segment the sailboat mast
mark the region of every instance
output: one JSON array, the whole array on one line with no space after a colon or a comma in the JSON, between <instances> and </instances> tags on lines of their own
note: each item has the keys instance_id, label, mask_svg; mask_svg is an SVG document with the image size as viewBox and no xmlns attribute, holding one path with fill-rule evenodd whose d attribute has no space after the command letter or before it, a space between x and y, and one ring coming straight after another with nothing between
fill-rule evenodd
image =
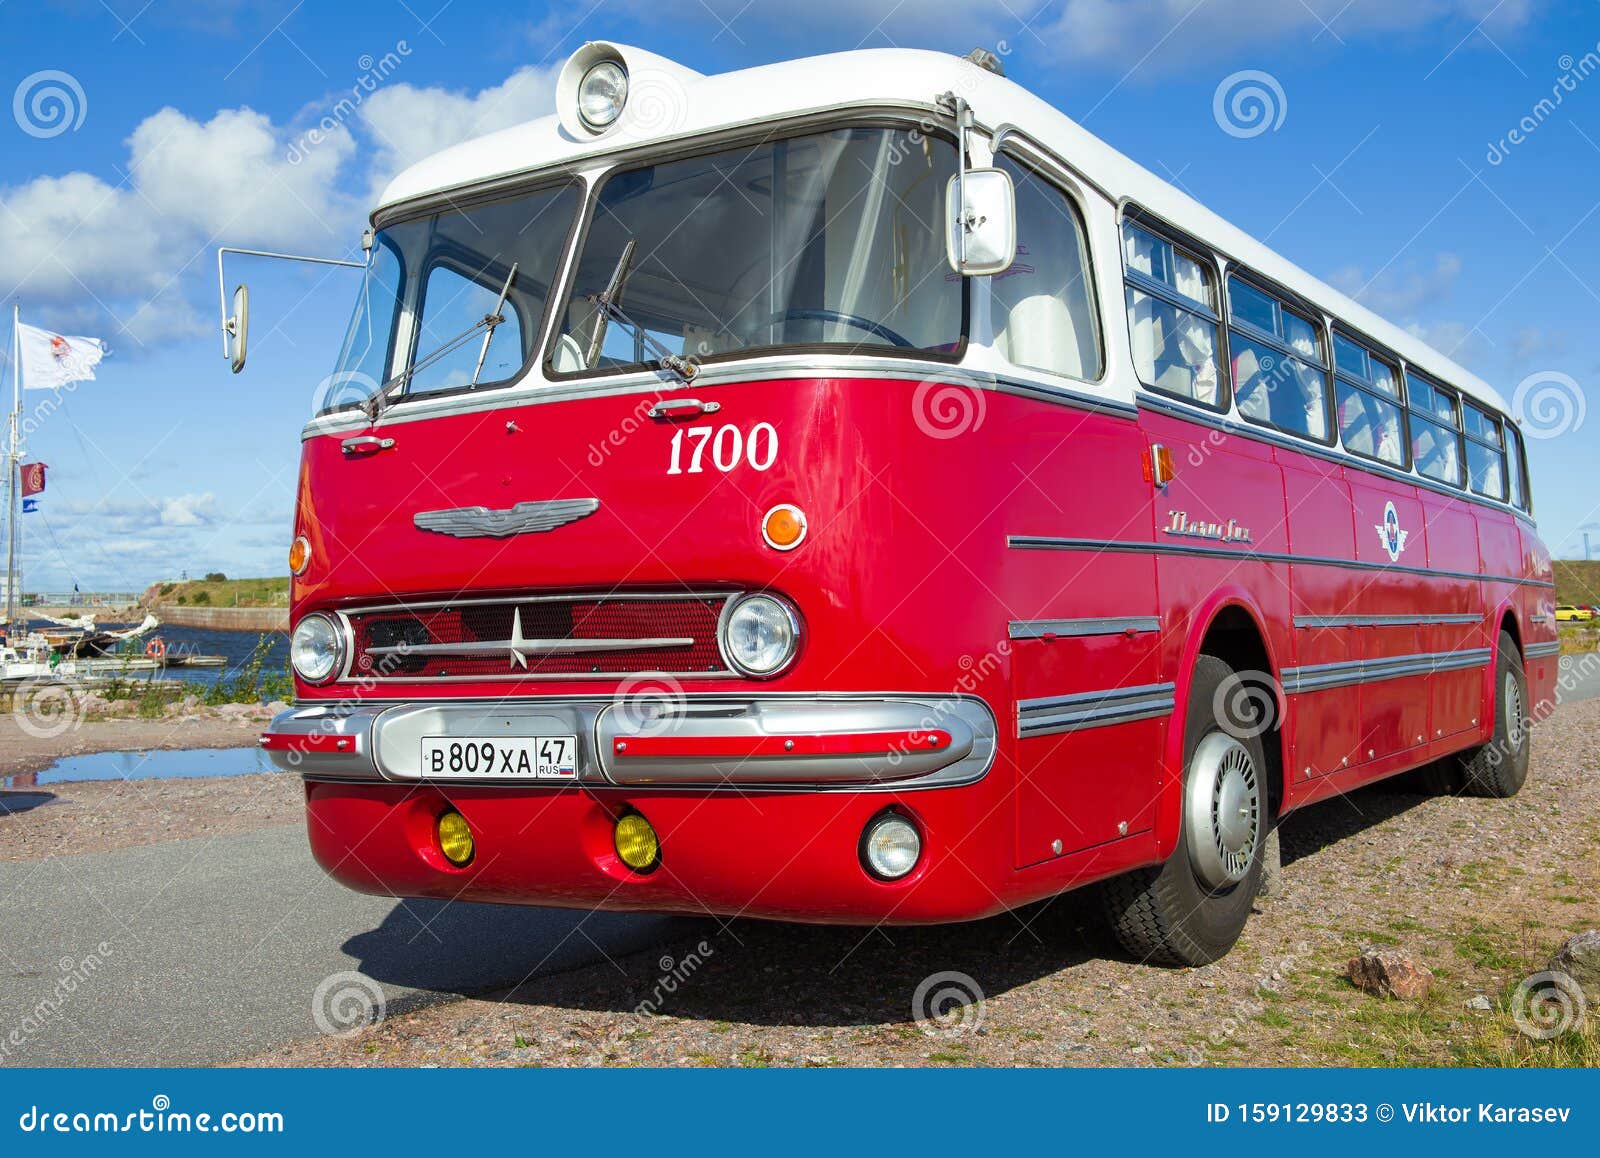
<instances>
[{"instance_id":1,"label":"sailboat mast","mask_svg":"<svg viewBox=\"0 0 1600 1158\"><path fill-rule=\"evenodd\" d=\"M18 464L19 460L18 441L20 417L20 302L14 302L12 363L13 367L13 408L10 415L7 463L8 529L6 606L5 623L9 633L12 627L16 593L16 557L19 514L18 508L19 480Z\"/></svg>"}]
</instances>

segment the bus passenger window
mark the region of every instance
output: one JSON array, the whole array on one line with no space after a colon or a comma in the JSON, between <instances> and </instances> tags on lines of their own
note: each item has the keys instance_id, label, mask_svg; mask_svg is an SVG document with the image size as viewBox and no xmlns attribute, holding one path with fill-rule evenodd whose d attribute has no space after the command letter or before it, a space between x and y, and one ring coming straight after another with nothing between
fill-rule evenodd
<instances>
[{"instance_id":1,"label":"bus passenger window","mask_svg":"<svg viewBox=\"0 0 1600 1158\"><path fill-rule=\"evenodd\" d=\"M1519 509L1526 511L1530 510L1530 506L1526 480L1526 466L1521 436L1515 427L1508 422L1505 427L1507 442L1508 477L1510 484L1510 502Z\"/></svg>"},{"instance_id":2,"label":"bus passenger window","mask_svg":"<svg viewBox=\"0 0 1600 1158\"><path fill-rule=\"evenodd\" d=\"M997 348L1013 364L1085 380L1099 379L1103 367L1086 239L1081 220L1068 197L1006 155L996 163L1011 175L1016 188L1018 257L1012 267L992 280L992 324Z\"/></svg>"},{"instance_id":3,"label":"bus passenger window","mask_svg":"<svg viewBox=\"0 0 1600 1158\"><path fill-rule=\"evenodd\" d=\"M1230 338L1234 391L1241 416L1248 421L1325 442L1330 441L1325 363L1319 326L1277 298L1234 276L1228 280L1231 327Z\"/></svg>"},{"instance_id":4,"label":"bus passenger window","mask_svg":"<svg viewBox=\"0 0 1600 1158\"><path fill-rule=\"evenodd\" d=\"M1344 447L1353 454L1403 468L1406 462L1404 413L1399 404L1395 370L1383 358L1351 337L1334 331L1335 372L1339 430Z\"/></svg>"},{"instance_id":5,"label":"bus passenger window","mask_svg":"<svg viewBox=\"0 0 1600 1158\"><path fill-rule=\"evenodd\" d=\"M1463 483L1461 472L1461 439L1453 395L1429 383L1408 371L1406 376L1408 401L1411 409L1412 453L1417 470L1426 477L1458 487Z\"/></svg>"},{"instance_id":6,"label":"bus passenger window","mask_svg":"<svg viewBox=\"0 0 1600 1158\"><path fill-rule=\"evenodd\" d=\"M1225 408L1226 398L1221 389L1217 336L1219 329L1210 270L1160 237L1128 221L1123 226L1127 279L1127 305L1134 363L1141 382L1149 388L1217 409Z\"/></svg>"},{"instance_id":7,"label":"bus passenger window","mask_svg":"<svg viewBox=\"0 0 1600 1158\"><path fill-rule=\"evenodd\" d=\"M1471 490L1484 496L1504 501L1507 497L1505 456L1499 421L1494 415L1468 402L1464 402L1468 483Z\"/></svg>"}]
</instances>

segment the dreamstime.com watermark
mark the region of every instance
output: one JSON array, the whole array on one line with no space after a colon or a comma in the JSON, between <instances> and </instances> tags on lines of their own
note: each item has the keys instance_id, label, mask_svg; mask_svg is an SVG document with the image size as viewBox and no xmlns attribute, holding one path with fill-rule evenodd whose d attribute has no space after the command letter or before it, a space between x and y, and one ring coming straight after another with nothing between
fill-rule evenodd
<instances>
[{"instance_id":1,"label":"dreamstime.com watermark","mask_svg":"<svg viewBox=\"0 0 1600 1158\"><path fill-rule=\"evenodd\" d=\"M708 941L702 940L677 958L665 953L657 962L659 972L647 996L636 1004L628 1017L613 1025L597 1037L588 1039L588 1054L581 1064L599 1065L611 1060L622 1042L645 1027L650 1020L658 1016L669 998L681 990L716 952Z\"/></svg>"},{"instance_id":2,"label":"dreamstime.com watermark","mask_svg":"<svg viewBox=\"0 0 1600 1158\"><path fill-rule=\"evenodd\" d=\"M4 1039L0 1041L0 1062L8 1061L25 1047L27 1043L60 1019L76 993L87 985L103 968L114 952L110 942L101 941L93 951L80 958L65 957L60 960L58 977L49 992L35 1002L23 1015L20 1021L8 1029Z\"/></svg>"},{"instance_id":3,"label":"dreamstime.com watermark","mask_svg":"<svg viewBox=\"0 0 1600 1158\"><path fill-rule=\"evenodd\" d=\"M1550 86L1550 96L1541 98L1501 137L1488 143L1485 159L1490 166L1500 166L1515 148L1526 142L1564 103L1568 96L1574 94L1583 83L1600 70L1600 42L1594 48L1576 59L1570 54L1561 55L1557 63L1561 73Z\"/></svg>"},{"instance_id":4,"label":"dreamstime.com watermark","mask_svg":"<svg viewBox=\"0 0 1600 1158\"><path fill-rule=\"evenodd\" d=\"M412 48L405 39L397 40L394 49L375 59L371 54L363 54L357 61L359 74L346 95L342 96L315 124L291 142L285 156L290 165L299 165L316 148L342 129L371 95L386 83L412 53Z\"/></svg>"},{"instance_id":5,"label":"dreamstime.com watermark","mask_svg":"<svg viewBox=\"0 0 1600 1158\"><path fill-rule=\"evenodd\" d=\"M1515 388L1512 397L1512 413L1528 438L1544 440L1579 431L1585 420L1587 404L1583 389L1573 377L1560 371L1546 370L1527 375Z\"/></svg>"},{"instance_id":6,"label":"dreamstime.com watermark","mask_svg":"<svg viewBox=\"0 0 1600 1158\"><path fill-rule=\"evenodd\" d=\"M324 978L314 990L311 1003L312 1018L320 1033L331 1037L348 1038L382 1024L386 1017L387 1007L385 995L380 984L360 971L348 970L334 973Z\"/></svg>"},{"instance_id":7,"label":"dreamstime.com watermark","mask_svg":"<svg viewBox=\"0 0 1600 1158\"><path fill-rule=\"evenodd\" d=\"M1512 1017L1519 1031L1535 1040L1548 1041L1567 1033L1581 1030L1588 1012L1585 992L1579 983L1565 971L1549 970L1531 975L1519 984L1512 997Z\"/></svg>"},{"instance_id":8,"label":"dreamstime.com watermark","mask_svg":"<svg viewBox=\"0 0 1600 1158\"><path fill-rule=\"evenodd\" d=\"M978 982L969 975L958 971L940 971L922 980L913 992L912 1005L913 1020L921 1031L928 1036L952 1036L980 1032L983 1023L985 1008L985 994Z\"/></svg>"},{"instance_id":9,"label":"dreamstime.com watermark","mask_svg":"<svg viewBox=\"0 0 1600 1158\"><path fill-rule=\"evenodd\" d=\"M125 1112L105 1110L60 1110L32 1105L19 1116L17 1127L26 1134L94 1134L285 1133L285 1115L280 1111L237 1110L192 1112L172 1110L169 1096L157 1093L151 1100L150 1107Z\"/></svg>"},{"instance_id":10,"label":"dreamstime.com watermark","mask_svg":"<svg viewBox=\"0 0 1600 1158\"><path fill-rule=\"evenodd\" d=\"M1235 72L1224 78L1214 91L1212 109L1215 122L1228 135L1241 139L1250 139L1281 128L1288 114L1288 99L1282 86L1275 76L1262 70L1249 69Z\"/></svg>"},{"instance_id":11,"label":"dreamstime.com watermark","mask_svg":"<svg viewBox=\"0 0 1600 1158\"><path fill-rule=\"evenodd\" d=\"M13 113L16 124L28 135L40 139L49 139L82 127L87 114L88 102L83 87L73 75L61 70L47 69L34 72L23 79L14 91Z\"/></svg>"}]
</instances>

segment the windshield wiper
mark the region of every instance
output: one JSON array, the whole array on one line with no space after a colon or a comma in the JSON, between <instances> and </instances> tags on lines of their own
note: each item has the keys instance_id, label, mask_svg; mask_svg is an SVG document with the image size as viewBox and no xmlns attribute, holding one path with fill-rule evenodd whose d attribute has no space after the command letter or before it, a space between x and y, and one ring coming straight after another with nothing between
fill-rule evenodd
<instances>
[{"instance_id":1,"label":"windshield wiper","mask_svg":"<svg viewBox=\"0 0 1600 1158\"><path fill-rule=\"evenodd\" d=\"M631 267L637 241L630 239L625 246L604 291L586 297L597 309L595 326L585 358L586 367L593 369L597 363L608 324L613 319L630 328L643 344L648 346L656 356L658 368L675 373L686 383L692 381L700 368L693 360L674 353L652 336L646 328L627 315L617 303L624 282Z\"/></svg>"},{"instance_id":2,"label":"windshield wiper","mask_svg":"<svg viewBox=\"0 0 1600 1158\"><path fill-rule=\"evenodd\" d=\"M497 300L495 310L447 340L425 357L417 360L407 369L383 383L363 407L370 421L376 421L390 398L401 388L408 384L416 374L430 367L465 344L472 336L481 330L486 331L471 386L476 385L496 328L505 321L503 314L504 304L519 264L513 263Z\"/></svg>"}]
</instances>

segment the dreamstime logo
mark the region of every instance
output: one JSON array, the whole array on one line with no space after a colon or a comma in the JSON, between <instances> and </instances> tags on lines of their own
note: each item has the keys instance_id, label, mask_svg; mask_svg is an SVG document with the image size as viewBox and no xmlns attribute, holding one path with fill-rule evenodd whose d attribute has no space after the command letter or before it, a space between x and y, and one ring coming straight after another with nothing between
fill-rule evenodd
<instances>
[{"instance_id":1,"label":"dreamstime logo","mask_svg":"<svg viewBox=\"0 0 1600 1158\"><path fill-rule=\"evenodd\" d=\"M49 677L24 680L15 690L12 697L12 712L20 729L28 735L41 740L55 739L82 726L87 712L85 701L72 686Z\"/></svg>"},{"instance_id":2,"label":"dreamstime logo","mask_svg":"<svg viewBox=\"0 0 1600 1158\"><path fill-rule=\"evenodd\" d=\"M619 686L613 698L614 710L618 717L618 730L632 736L657 735L668 730L687 704L685 689L676 679L663 673L642 673L630 677Z\"/></svg>"},{"instance_id":3,"label":"dreamstime logo","mask_svg":"<svg viewBox=\"0 0 1600 1158\"><path fill-rule=\"evenodd\" d=\"M1224 78L1215 90L1213 100L1213 116L1218 126L1228 135L1242 139L1249 139L1280 128L1287 116L1287 97L1280 83L1272 74L1259 70L1241 70Z\"/></svg>"},{"instance_id":4,"label":"dreamstime logo","mask_svg":"<svg viewBox=\"0 0 1600 1158\"><path fill-rule=\"evenodd\" d=\"M913 1018L922 1032L931 1036L944 1036L976 1032L983 1023L985 995L979 984L969 975L956 971L942 971L926 978L916 987L912 1003Z\"/></svg>"},{"instance_id":5,"label":"dreamstime logo","mask_svg":"<svg viewBox=\"0 0 1600 1158\"><path fill-rule=\"evenodd\" d=\"M1281 717L1282 689L1268 672L1247 671L1229 674L1219 685L1213 697L1214 717L1225 731L1236 738L1260 737L1273 730Z\"/></svg>"},{"instance_id":6,"label":"dreamstime logo","mask_svg":"<svg viewBox=\"0 0 1600 1158\"><path fill-rule=\"evenodd\" d=\"M1512 399L1512 412L1529 438L1550 439L1579 429L1586 416L1586 398L1582 388L1570 375L1555 370L1546 370L1529 375L1516 386Z\"/></svg>"},{"instance_id":7,"label":"dreamstime logo","mask_svg":"<svg viewBox=\"0 0 1600 1158\"><path fill-rule=\"evenodd\" d=\"M75 77L65 71L50 69L35 72L24 78L14 91L13 110L15 122L25 133L36 138L49 139L80 128L87 115L87 98L82 86Z\"/></svg>"},{"instance_id":8,"label":"dreamstime logo","mask_svg":"<svg viewBox=\"0 0 1600 1158\"><path fill-rule=\"evenodd\" d=\"M913 415L916 426L924 434L937 440L949 440L980 429L986 416L987 403L984 391L968 376L953 372L935 374L919 383L913 395Z\"/></svg>"},{"instance_id":9,"label":"dreamstime logo","mask_svg":"<svg viewBox=\"0 0 1600 1158\"><path fill-rule=\"evenodd\" d=\"M386 1000L381 987L376 981L357 971L341 971L327 976L315 989L311 1005L313 1019L319 1031L328 1036L348 1038L368 1028L380 1025L386 1017Z\"/></svg>"},{"instance_id":10,"label":"dreamstime logo","mask_svg":"<svg viewBox=\"0 0 1600 1158\"><path fill-rule=\"evenodd\" d=\"M379 392L379 384L370 375L357 371L340 371L329 375L320 381L313 391L312 405L314 414L365 403Z\"/></svg>"},{"instance_id":11,"label":"dreamstime logo","mask_svg":"<svg viewBox=\"0 0 1600 1158\"><path fill-rule=\"evenodd\" d=\"M688 115L688 93L676 75L664 70L646 69L630 74L626 106L629 132L651 136L669 134L681 128Z\"/></svg>"},{"instance_id":12,"label":"dreamstime logo","mask_svg":"<svg viewBox=\"0 0 1600 1158\"><path fill-rule=\"evenodd\" d=\"M1577 1028L1582 1024L1587 1012L1586 997L1580 985L1567 973L1560 971L1546 971L1532 975L1520 983L1512 998L1512 1014L1517 1027L1524 1035L1537 1040L1551 1040Z\"/></svg>"}]
</instances>

